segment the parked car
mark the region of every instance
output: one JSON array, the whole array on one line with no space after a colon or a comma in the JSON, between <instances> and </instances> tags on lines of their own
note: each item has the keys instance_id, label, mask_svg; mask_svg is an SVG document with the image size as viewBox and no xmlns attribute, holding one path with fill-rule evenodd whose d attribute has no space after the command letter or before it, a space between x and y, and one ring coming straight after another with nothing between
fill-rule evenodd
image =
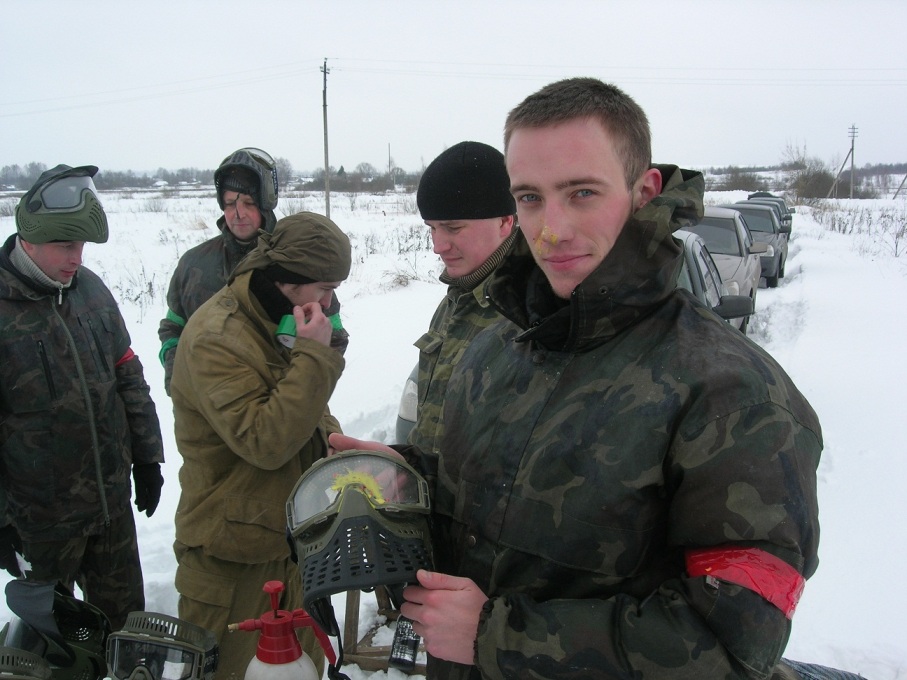
<instances>
[{"instance_id":1,"label":"parked car","mask_svg":"<svg viewBox=\"0 0 907 680\"><path fill-rule=\"evenodd\" d=\"M417 418L418 402L418 361L413 368L404 385L398 410L395 429L395 443L402 444L406 443L410 432L414 426Z\"/></svg>"},{"instance_id":2,"label":"parked car","mask_svg":"<svg viewBox=\"0 0 907 680\"><path fill-rule=\"evenodd\" d=\"M684 230L679 230L673 233L684 245L684 260L676 287L686 289L703 304L727 321L752 315L755 308L752 300L749 296L730 294L722 281L720 273L703 239L697 234Z\"/></svg>"},{"instance_id":3,"label":"parked car","mask_svg":"<svg viewBox=\"0 0 907 680\"><path fill-rule=\"evenodd\" d=\"M782 225L778 216L777 207L749 201L742 201L721 206L738 210L742 215L754 239L772 246L773 252L770 256L767 252L761 256L762 274L766 281L766 287L776 288L780 278L784 277L785 266L788 254L788 236L791 230L789 226Z\"/></svg>"},{"instance_id":4,"label":"parked car","mask_svg":"<svg viewBox=\"0 0 907 680\"><path fill-rule=\"evenodd\" d=\"M779 206L781 213L781 223L786 225L792 228L792 215L796 212L794 208L789 207L786 202L782 197L778 197L768 192L760 191L748 195L748 201L767 203L772 203Z\"/></svg>"},{"instance_id":5,"label":"parked car","mask_svg":"<svg viewBox=\"0 0 907 680\"><path fill-rule=\"evenodd\" d=\"M722 280L730 294L748 296L753 300L754 308L762 270L760 256L774 253L771 245L761 242L755 242L741 213L737 210L706 205L703 219L696 225L687 229L702 237L719 270ZM739 328L742 332L746 334L749 318L745 316L732 320L732 324Z\"/></svg>"},{"instance_id":6,"label":"parked car","mask_svg":"<svg viewBox=\"0 0 907 680\"><path fill-rule=\"evenodd\" d=\"M689 231L679 230L673 233L683 244L684 256L677 287L687 290L704 305L728 321L751 315L754 311L753 300L747 296L729 294L727 288L722 281L720 273L706 245L701 237ZM418 401L418 362L413 368L405 383L398 410L395 431L395 443L405 443L417 419Z\"/></svg>"}]
</instances>

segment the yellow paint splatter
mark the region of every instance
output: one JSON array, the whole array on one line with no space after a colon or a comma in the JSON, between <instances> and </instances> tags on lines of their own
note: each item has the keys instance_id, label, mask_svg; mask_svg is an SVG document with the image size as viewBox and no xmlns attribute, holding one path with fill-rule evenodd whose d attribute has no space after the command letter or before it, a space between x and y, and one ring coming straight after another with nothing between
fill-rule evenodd
<instances>
[{"instance_id":1,"label":"yellow paint splatter","mask_svg":"<svg viewBox=\"0 0 907 680\"><path fill-rule=\"evenodd\" d=\"M380 486L374 476L364 472L355 470L350 470L345 473L336 475L333 481L331 489L339 492L343 488L350 485L358 486L366 492L376 504L383 504L385 503Z\"/></svg>"},{"instance_id":2,"label":"yellow paint splatter","mask_svg":"<svg viewBox=\"0 0 907 680\"><path fill-rule=\"evenodd\" d=\"M552 246L557 244L558 238L547 225L544 225L541 231L534 240L534 246L537 253L544 256L548 251L547 246Z\"/></svg>"}]
</instances>

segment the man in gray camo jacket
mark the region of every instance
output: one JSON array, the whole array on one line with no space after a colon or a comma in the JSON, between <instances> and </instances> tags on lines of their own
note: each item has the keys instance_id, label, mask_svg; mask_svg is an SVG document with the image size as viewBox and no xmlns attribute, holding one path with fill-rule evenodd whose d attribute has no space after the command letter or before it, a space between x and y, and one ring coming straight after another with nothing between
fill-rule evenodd
<instances>
[{"instance_id":1,"label":"man in gray camo jacket","mask_svg":"<svg viewBox=\"0 0 907 680\"><path fill-rule=\"evenodd\" d=\"M121 627L130 611L144 609L143 580L130 501L131 477L137 509L151 516L159 502L162 484L163 446L159 423L139 358L133 353L124 320L110 291L94 273L81 265L84 242L106 243L108 235L107 219L91 180L98 168L60 165L45 172L20 201L16 210L16 231L0 249L0 518L0 564L18 579L7 586L7 593L52 589L58 581L70 589L77 583L86 600L107 615L114 629Z\"/></svg>"}]
</instances>

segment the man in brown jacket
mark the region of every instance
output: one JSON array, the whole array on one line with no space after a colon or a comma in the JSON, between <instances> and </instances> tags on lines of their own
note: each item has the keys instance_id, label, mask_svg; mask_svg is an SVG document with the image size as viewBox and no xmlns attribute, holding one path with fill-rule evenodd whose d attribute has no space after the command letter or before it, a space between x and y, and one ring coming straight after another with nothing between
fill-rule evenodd
<instances>
[{"instance_id":1,"label":"man in brown jacket","mask_svg":"<svg viewBox=\"0 0 907 680\"><path fill-rule=\"evenodd\" d=\"M220 646L219 678L241 678L255 651L258 636L241 633L225 636L228 624L259 616L270 606L261 588L267 580L281 580L286 585L279 608L291 610L302 606L301 582L285 537L285 503L295 482L310 465L327 454L327 434L341 430L326 406L345 364L342 355L330 348L332 325L323 310L330 305L334 291L349 274L352 255L348 238L332 221L315 213L301 213L279 220L273 233L260 232L257 247L239 264L227 285L190 317L179 343L171 385L176 441L184 462L180 472L181 496L175 519L179 617L215 632ZM301 639L305 650L323 671L323 655L309 629ZM292 319L297 327L295 342L277 339L278 325Z\"/></svg>"}]
</instances>

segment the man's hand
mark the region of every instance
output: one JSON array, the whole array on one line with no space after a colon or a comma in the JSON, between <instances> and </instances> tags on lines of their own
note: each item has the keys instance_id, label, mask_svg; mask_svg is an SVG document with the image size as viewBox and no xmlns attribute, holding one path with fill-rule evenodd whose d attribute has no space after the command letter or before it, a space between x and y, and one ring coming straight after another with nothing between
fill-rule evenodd
<instances>
[{"instance_id":1,"label":"man's hand","mask_svg":"<svg viewBox=\"0 0 907 680\"><path fill-rule=\"evenodd\" d=\"M468 665L474 664L474 647L481 611L488 598L472 580L419 569L417 576L420 585L405 587L403 594L406 601L401 607L401 614L413 621L413 630L422 637L426 651L434 657Z\"/></svg>"},{"instance_id":2,"label":"man's hand","mask_svg":"<svg viewBox=\"0 0 907 680\"><path fill-rule=\"evenodd\" d=\"M296 332L297 338L301 337L313 340L329 347L333 328L329 320L318 303L313 302L300 306L294 306L293 313L296 323Z\"/></svg>"},{"instance_id":3,"label":"man's hand","mask_svg":"<svg viewBox=\"0 0 907 680\"><path fill-rule=\"evenodd\" d=\"M135 500L135 505L140 512L144 511L150 519L159 503L163 481L159 463L135 464L132 469L132 474L134 482Z\"/></svg>"},{"instance_id":4,"label":"man's hand","mask_svg":"<svg viewBox=\"0 0 907 680\"><path fill-rule=\"evenodd\" d=\"M23 577L19 564L18 556L22 551L22 546L21 539L16 529L11 524L0 528L0 568L4 569L11 575L16 578Z\"/></svg>"},{"instance_id":5,"label":"man's hand","mask_svg":"<svg viewBox=\"0 0 907 680\"><path fill-rule=\"evenodd\" d=\"M388 446L379 442L366 440L357 439L350 436L335 432L330 434L328 438L331 454L351 450L380 451L385 453L389 453L402 459L399 453Z\"/></svg>"}]
</instances>

